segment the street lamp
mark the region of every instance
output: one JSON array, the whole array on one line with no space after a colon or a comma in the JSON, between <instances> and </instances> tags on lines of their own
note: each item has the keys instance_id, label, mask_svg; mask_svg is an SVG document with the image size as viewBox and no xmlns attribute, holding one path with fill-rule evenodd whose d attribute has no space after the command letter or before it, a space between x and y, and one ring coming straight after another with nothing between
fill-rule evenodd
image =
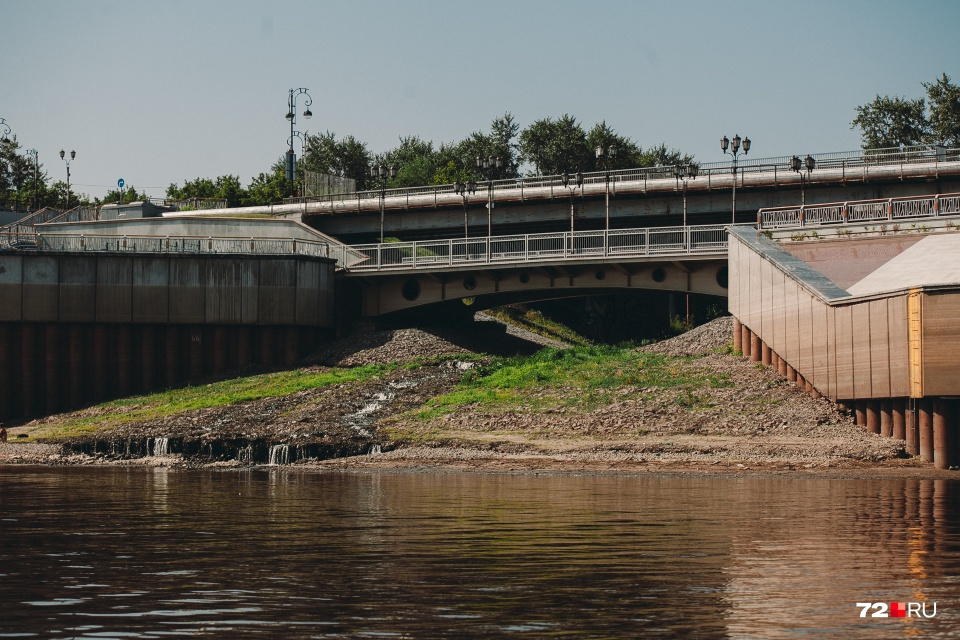
<instances>
[{"instance_id":1,"label":"street lamp","mask_svg":"<svg viewBox=\"0 0 960 640\"><path fill-rule=\"evenodd\" d=\"M603 165L605 177L605 230L609 231L610 226L609 221L609 186L610 180L609 161L616 157L617 149L614 145L606 147L600 146L596 147L595 152L598 163Z\"/></svg>"},{"instance_id":2,"label":"street lamp","mask_svg":"<svg viewBox=\"0 0 960 640\"><path fill-rule=\"evenodd\" d=\"M35 149L30 149L26 151L26 155L32 156L33 160L34 176L34 186L31 203L31 208L36 211L36 203L38 184L38 151Z\"/></svg>"},{"instance_id":3,"label":"street lamp","mask_svg":"<svg viewBox=\"0 0 960 640\"><path fill-rule=\"evenodd\" d=\"M477 185L476 181L471 179L465 182L457 179L454 184L454 189L455 193L462 196L464 211L464 239L468 238L468 223L467 200L467 194L475 194Z\"/></svg>"},{"instance_id":4,"label":"street lamp","mask_svg":"<svg viewBox=\"0 0 960 640\"><path fill-rule=\"evenodd\" d=\"M396 177L396 167L393 165L387 165L380 163L370 166L370 175L375 181L379 183L380 193L380 243L384 243L384 228L385 192L387 180Z\"/></svg>"},{"instance_id":5,"label":"street lamp","mask_svg":"<svg viewBox=\"0 0 960 640\"><path fill-rule=\"evenodd\" d=\"M689 179L694 179L698 176L699 169L698 165L691 163L674 166L675 176L678 181L682 181L683 189L683 226L686 232L687 222L687 184Z\"/></svg>"},{"instance_id":6,"label":"street lamp","mask_svg":"<svg viewBox=\"0 0 960 640\"><path fill-rule=\"evenodd\" d=\"M70 206L70 164L73 159L75 159L76 153L73 149L69 155L69 161L65 157L65 151L61 149L60 154L61 159L63 159L66 165L67 175L67 186L66 209L69 210Z\"/></svg>"},{"instance_id":7,"label":"street lamp","mask_svg":"<svg viewBox=\"0 0 960 640\"><path fill-rule=\"evenodd\" d=\"M306 95L305 104L306 108L303 113L304 117L308 118L312 117L312 113L309 108L312 104L312 100L306 88L289 89L288 102L288 110L286 117L290 122L290 130L289 147L286 153L286 177L290 182L290 195L294 196L294 182L296 178L296 159L293 147L293 139L298 135L294 128L296 120L296 100L301 95Z\"/></svg>"},{"instance_id":8,"label":"street lamp","mask_svg":"<svg viewBox=\"0 0 960 640\"><path fill-rule=\"evenodd\" d=\"M8 141L8 134L10 134L12 130L11 128L4 118L0 118L0 130L3 130L2 137L2 141L4 142Z\"/></svg>"},{"instance_id":9,"label":"street lamp","mask_svg":"<svg viewBox=\"0 0 960 640\"><path fill-rule=\"evenodd\" d=\"M486 157L477 156L476 161L477 171L483 174L487 182L488 198L487 206L488 210L488 238L492 236L492 210L494 206L492 184L494 172L502 166L502 159L491 155Z\"/></svg>"},{"instance_id":10,"label":"street lamp","mask_svg":"<svg viewBox=\"0 0 960 640\"><path fill-rule=\"evenodd\" d=\"M736 206L736 192L738 156L747 154L750 150L751 142L747 136L742 141L743 152L739 153L741 145L741 138L736 133L732 141L725 136L721 137L721 147L724 153L732 156L732 174L733 178L732 199L732 223L735 224Z\"/></svg>"},{"instance_id":11,"label":"street lamp","mask_svg":"<svg viewBox=\"0 0 960 640\"><path fill-rule=\"evenodd\" d=\"M806 169L806 180L809 181L810 175L816 165L816 161L812 156L808 154L803 161L796 155L791 158L790 164L790 168L800 175L801 183L801 207L805 206L805 178L802 169Z\"/></svg>"},{"instance_id":12,"label":"street lamp","mask_svg":"<svg viewBox=\"0 0 960 640\"><path fill-rule=\"evenodd\" d=\"M582 187L583 181L583 172L578 170L578 172L573 176L567 172L564 172L561 176L562 183L564 187L569 189L570 195L571 245L571 252L573 248L574 218L574 205L573 198L576 188ZM572 187L570 186L571 178L575 181Z\"/></svg>"}]
</instances>

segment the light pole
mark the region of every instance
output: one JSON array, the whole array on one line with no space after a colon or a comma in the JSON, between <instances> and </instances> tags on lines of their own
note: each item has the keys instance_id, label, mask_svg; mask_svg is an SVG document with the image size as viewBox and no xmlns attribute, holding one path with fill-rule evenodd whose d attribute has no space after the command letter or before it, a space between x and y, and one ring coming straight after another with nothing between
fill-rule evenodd
<instances>
[{"instance_id":1,"label":"light pole","mask_svg":"<svg viewBox=\"0 0 960 640\"><path fill-rule=\"evenodd\" d=\"M380 193L380 243L384 243L384 222L385 200L385 192L387 180L396 176L396 167L392 165L387 165L379 163L371 166L370 171L370 176L379 183Z\"/></svg>"},{"instance_id":2,"label":"light pole","mask_svg":"<svg viewBox=\"0 0 960 640\"><path fill-rule=\"evenodd\" d=\"M678 181L682 181L683 189L683 226L686 232L687 224L687 184L689 179L696 179L699 169L698 165L691 163L674 166L675 176Z\"/></svg>"},{"instance_id":3,"label":"light pole","mask_svg":"<svg viewBox=\"0 0 960 640\"><path fill-rule=\"evenodd\" d=\"M477 185L476 181L471 179L466 182L457 179L454 184L455 193L461 195L463 200L464 216L464 238L468 239L468 222L467 199L467 194L475 194Z\"/></svg>"},{"instance_id":4,"label":"light pole","mask_svg":"<svg viewBox=\"0 0 960 640\"><path fill-rule=\"evenodd\" d=\"M816 165L816 161L812 156L808 154L803 161L796 155L791 158L790 164L790 168L800 175L801 183L801 209L805 204L805 178L802 169L806 168L806 180L808 181L811 173Z\"/></svg>"},{"instance_id":5,"label":"light pole","mask_svg":"<svg viewBox=\"0 0 960 640\"><path fill-rule=\"evenodd\" d=\"M732 141L725 136L721 137L721 147L724 153L732 156L732 175L733 179L732 198L732 223L735 224L736 206L736 192L738 156L747 154L750 150L751 142L749 138L745 137L742 142L743 153L738 153L741 146L741 138L736 133Z\"/></svg>"},{"instance_id":6,"label":"light pole","mask_svg":"<svg viewBox=\"0 0 960 640\"><path fill-rule=\"evenodd\" d=\"M34 176L34 188L31 203L31 208L36 211L36 205L38 182L38 151L35 149L30 149L26 151L26 155L32 156L33 160Z\"/></svg>"},{"instance_id":7,"label":"light pole","mask_svg":"<svg viewBox=\"0 0 960 640\"><path fill-rule=\"evenodd\" d=\"M502 166L502 161L499 157L491 156L484 157L477 156L476 161L477 171L482 173L487 181L488 199L487 207L488 211L488 238L492 236L492 210L494 205L492 185L493 177L493 173Z\"/></svg>"},{"instance_id":8,"label":"light pole","mask_svg":"<svg viewBox=\"0 0 960 640\"><path fill-rule=\"evenodd\" d=\"M296 100L301 95L305 95L305 109L303 113L304 117L308 118L312 117L312 113L309 108L312 104L312 100L306 88L289 89L288 102L288 110L286 117L290 122L290 130L289 147L286 153L286 159L285 163L286 171L286 177L290 182L290 195L294 196L294 185L296 177L296 159L293 147L293 140L298 132L295 132L296 112Z\"/></svg>"},{"instance_id":9,"label":"light pole","mask_svg":"<svg viewBox=\"0 0 960 640\"><path fill-rule=\"evenodd\" d=\"M571 225L570 230L571 234L570 243L572 252L573 248L574 218L574 205L573 198L576 188L582 187L583 181L583 172L578 170L578 172L572 177L568 172L564 172L561 177L563 186L569 189L570 195L570 217ZM575 182L573 186L569 186L572 178L574 178Z\"/></svg>"},{"instance_id":10,"label":"light pole","mask_svg":"<svg viewBox=\"0 0 960 640\"><path fill-rule=\"evenodd\" d=\"M10 134L12 130L11 128L4 118L0 117L0 130L2 130L2 141L7 143L8 139L8 134Z\"/></svg>"},{"instance_id":11,"label":"light pole","mask_svg":"<svg viewBox=\"0 0 960 640\"><path fill-rule=\"evenodd\" d=\"M75 159L76 153L73 149L69 155L69 161L65 156L65 151L61 149L60 154L61 159L63 159L66 165L67 177L67 185L66 210L70 210L70 164L73 159Z\"/></svg>"},{"instance_id":12,"label":"light pole","mask_svg":"<svg viewBox=\"0 0 960 640\"><path fill-rule=\"evenodd\" d=\"M602 163L604 169L605 179L605 229L608 233L610 227L609 220L609 186L610 180L609 161L616 157L617 149L615 146L611 145L606 148L602 146L597 146L595 152L598 163Z\"/></svg>"}]
</instances>

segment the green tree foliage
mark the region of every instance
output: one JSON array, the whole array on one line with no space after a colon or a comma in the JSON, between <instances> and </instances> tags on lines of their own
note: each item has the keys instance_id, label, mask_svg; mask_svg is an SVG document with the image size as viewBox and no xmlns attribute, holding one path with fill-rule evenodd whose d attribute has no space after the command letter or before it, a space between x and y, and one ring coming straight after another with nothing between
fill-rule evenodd
<instances>
[{"instance_id":1,"label":"green tree foliage","mask_svg":"<svg viewBox=\"0 0 960 640\"><path fill-rule=\"evenodd\" d=\"M955 147L960 146L960 87L952 83L944 72L935 82L921 84L926 89L926 98L909 99L902 97L876 96L872 102L856 107L857 117L853 120L851 128L860 128L862 138L862 148L867 149L915 145L925 143Z\"/></svg>"},{"instance_id":2,"label":"green tree foliage","mask_svg":"<svg viewBox=\"0 0 960 640\"><path fill-rule=\"evenodd\" d=\"M247 198L247 191L242 187L239 176L225 175L212 180L208 178L197 178L191 181L184 181L183 188L174 183L169 185L166 190L166 196L171 199L184 200L196 198L225 199L228 207L240 206ZM118 195L114 191L113 196L115 202Z\"/></svg>"},{"instance_id":3,"label":"green tree foliage","mask_svg":"<svg viewBox=\"0 0 960 640\"><path fill-rule=\"evenodd\" d=\"M915 145L924 141L928 133L928 127L925 115L925 102L923 98L912 100L901 97L878 96L870 103L856 107L857 117L853 120L851 128L859 127L861 131L863 149L871 149Z\"/></svg>"},{"instance_id":4,"label":"green tree foliage","mask_svg":"<svg viewBox=\"0 0 960 640\"><path fill-rule=\"evenodd\" d=\"M304 169L321 173L355 179L358 191L368 187L369 179L368 168L371 162L372 156L366 144L349 135L339 140L334 133L328 131L322 134L308 136L307 143L308 150L303 160Z\"/></svg>"},{"instance_id":5,"label":"green tree foliage","mask_svg":"<svg viewBox=\"0 0 960 640\"><path fill-rule=\"evenodd\" d=\"M566 114L555 120L549 117L538 120L519 133L519 147L521 160L533 164L538 175L552 175L590 169L593 165L592 153L588 145L585 132L575 117Z\"/></svg>"},{"instance_id":6,"label":"green tree foliage","mask_svg":"<svg viewBox=\"0 0 960 640\"><path fill-rule=\"evenodd\" d=\"M257 176L253 178L247 190L243 206L257 206L268 205L275 202L280 202L288 194L289 186L285 176L284 161L281 157L272 167L270 172L262 172Z\"/></svg>"},{"instance_id":7,"label":"green tree foliage","mask_svg":"<svg viewBox=\"0 0 960 640\"><path fill-rule=\"evenodd\" d=\"M926 90L929 109L928 125L929 129L928 135L930 143L953 147L960 147L960 87L950 82L950 78L944 73L935 82L922 84Z\"/></svg>"},{"instance_id":8,"label":"green tree foliage","mask_svg":"<svg viewBox=\"0 0 960 640\"><path fill-rule=\"evenodd\" d=\"M146 193L142 192L138 194L135 187L131 185L125 186L122 192L118 189L109 190L102 200L95 200L96 204L109 204L121 202L125 204L141 201L145 201L149 199Z\"/></svg>"}]
</instances>

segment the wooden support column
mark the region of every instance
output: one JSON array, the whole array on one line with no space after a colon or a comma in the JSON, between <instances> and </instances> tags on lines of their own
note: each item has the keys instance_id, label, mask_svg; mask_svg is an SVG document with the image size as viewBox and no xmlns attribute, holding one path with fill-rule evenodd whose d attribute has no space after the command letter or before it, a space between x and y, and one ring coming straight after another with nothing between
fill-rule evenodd
<instances>
[{"instance_id":1,"label":"wooden support column","mask_svg":"<svg viewBox=\"0 0 960 640\"><path fill-rule=\"evenodd\" d=\"M764 366L769 367L772 365L772 350L766 342L761 342L761 362Z\"/></svg>"},{"instance_id":2,"label":"wooden support column","mask_svg":"<svg viewBox=\"0 0 960 640\"><path fill-rule=\"evenodd\" d=\"M880 403L880 434L886 437L892 437L893 433L892 405L890 400L882 400Z\"/></svg>"},{"instance_id":3,"label":"wooden support column","mask_svg":"<svg viewBox=\"0 0 960 640\"><path fill-rule=\"evenodd\" d=\"M742 353L745 358L750 358L751 342L751 337L752 333L749 328L742 324L741 329L741 347Z\"/></svg>"},{"instance_id":4,"label":"wooden support column","mask_svg":"<svg viewBox=\"0 0 960 640\"><path fill-rule=\"evenodd\" d=\"M738 319L734 317L733 320L733 340L734 350L742 353L742 325Z\"/></svg>"},{"instance_id":5,"label":"wooden support column","mask_svg":"<svg viewBox=\"0 0 960 640\"><path fill-rule=\"evenodd\" d=\"M921 459L928 462L934 462L933 414L932 407L932 400L928 398L921 398L918 403L919 445Z\"/></svg>"},{"instance_id":6,"label":"wooden support column","mask_svg":"<svg viewBox=\"0 0 960 640\"><path fill-rule=\"evenodd\" d=\"M905 413L906 401L903 399L894 399L891 406L893 425L893 431L892 438L900 440L906 440L906 432Z\"/></svg>"},{"instance_id":7,"label":"wooden support column","mask_svg":"<svg viewBox=\"0 0 960 640\"><path fill-rule=\"evenodd\" d=\"M795 383L797 380L797 372L789 363L786 367L786 372L785 376L788 382Z\"/></svg>"},{"instance_id":8,"label":"wooden support column","mask_svg":"<svg viewBox=\"0 0 960 640\"><path fill-rule=\"evenodd\" d=\"M875 400L870 400L866 402L866 421L867 431L872 433L879 434L881 429L880 424L880 411L879 402Z\"/></svg>"},{"instance_id":9,"label":"wooden support column","mask_svg":"<svg viewBox=\"0 0 960 640\"><path fill-rule=\"evenodd\" d=\"M762 358L762 344L759 335L753 332L751 332L750 360L754 362L760 362Z\"/></svg>"},{"instance_id":10,"label":"wooden support column","mask_svg":"<svg viewBox=\"0 0 960 640\"><path fill-rule=\"evenodd\" d=\"M957 413L954 401L938 397L934 402L933 412L934 450L934 464L936 468L943 469L955 468L960 462L957 449L958 440L957 435Z\"/></svg>"},{"instance_id":11,"label":"wooden support column","mask_svg":"<svg viewBox=\"0 0 960 640\"><path fill-rule=\"evenodd\" d=\"M906 450L909 455L914 456L918 456L920 452L919 441L919 434L918 413L914 408L913 401L908 400L904 414Z\"/></svg>"},{"instance_id":12,"label":"wooden support column","mask_svg":"<svg viewBox=\"0 0 960 640\"><path fill-rule=\"evenodd\" d=\"M866 428L866 405L865 401L855 401L854 405L855 419L855 424L864 428Z\"/></svg>"}]
</instances>

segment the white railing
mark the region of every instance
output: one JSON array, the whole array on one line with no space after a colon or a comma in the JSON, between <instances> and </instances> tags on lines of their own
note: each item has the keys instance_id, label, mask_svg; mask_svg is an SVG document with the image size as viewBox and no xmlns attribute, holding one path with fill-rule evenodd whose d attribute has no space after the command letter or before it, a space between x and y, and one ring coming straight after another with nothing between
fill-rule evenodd
<instances>
[{"instance_id":1,"label":"white railing","mask_svg":"<svg viewBox=\"0 0 960 640\"><path fill-rule=\"evenodd\" d=\"M878 222L931 217L960 214L960 193L932 195L799 206L760 209L758 213L758 226L762 229L773 229L829 225L833 224Z\"/></svg>"},{"instance_id":2,"label":"white railing","mask_svg":"<svg viewBox=\"0 0 960 640\"><path fill-rule=\"evenodd\" d=\"M349 263L350 251L348 246L291 238L228 238L181 236L129 236L82 234L42 234L36 241L37 248L45 250L87 252L119 252L159 254L236 254L282 256L290 255L335 258L341 266Z\"/></svg>"},{"instance_id":3,"label":"white railing","mask_svg":"<svg viewBox=\"0 0 960 640\"><path fill-rule=\"evenodd\" d=\"M871 168L891 168L922 164L937 167L941 164L960 162L960 149L925 145L918 146L812 154L817 168L810 174L813 181L821 175L830 179L855 180L869 175ZM334 202L352 203L359 208L364 201L371 201L403 199L407 205L420 204L441 196L457 194L454 184L381 189L311 197L288 198L283 201L289 204ZM567 176L571 186L566 186L562 175L547 175L476 182L475 196L482 197L492 192L492 199L523 199L523 192L548 193L550 197L559 197L567 194L575 183L575 176ZM614 193L624 185L640 185L643 190L648 183L666 180L675 183L675 167L670 165L583 173L582 185L605 185L609 179L609 188ZM798 179L798 174L790 169L791 156L763 158L741 158L735 167L739 183L771 181L776 183ZM698 179L688 181L691 189L713 184L719 187L732 182L733 164L726 162L698 163Z\"/></svg>"},{"instance_id":4,"label":"white railing","mask_svg":"<svg viewBox=\"0 0 960 640\"><path fill-rule=\"evenodd\" d=\"M351 272L362 272L407 269L435 269L453 266L475 266L532 263L546 261L592 261L596 259L652 256L725 255L727 247L726 226L697 226L693 227L660 227L603 231L562 232L489 237L354 245L352 249L367 255L369 259L347 268Z\"/></svg>"}]
</instances>

